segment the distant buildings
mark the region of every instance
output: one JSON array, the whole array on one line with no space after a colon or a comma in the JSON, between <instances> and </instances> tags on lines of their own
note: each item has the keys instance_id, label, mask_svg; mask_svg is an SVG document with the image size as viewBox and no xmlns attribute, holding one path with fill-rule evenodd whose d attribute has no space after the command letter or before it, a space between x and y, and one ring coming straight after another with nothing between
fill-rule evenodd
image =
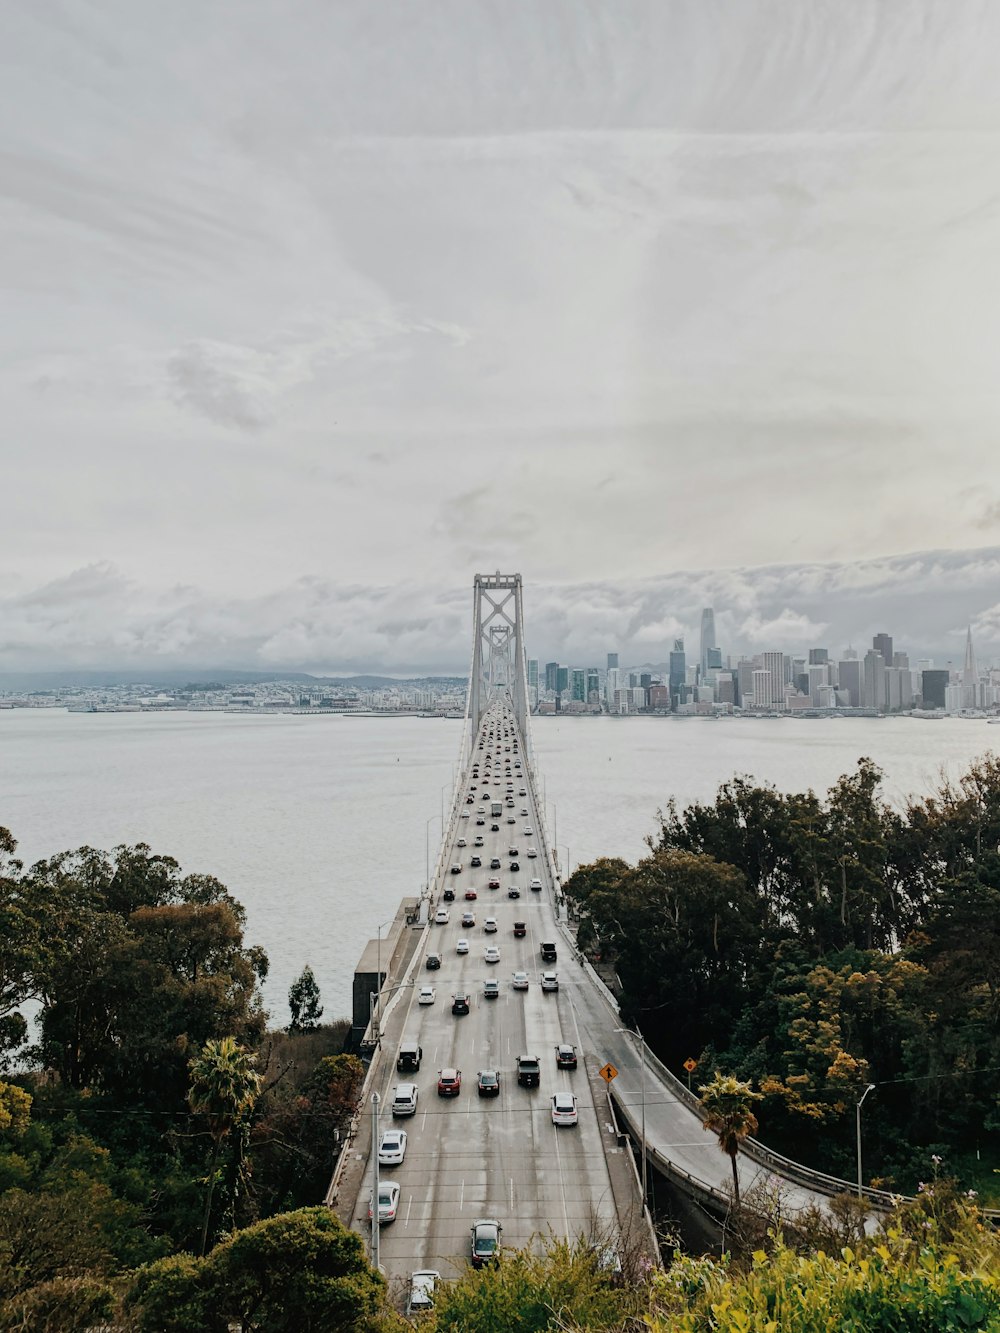
<instances>
[{"instance_id":1,"label":"distant buildings","mask_svg":"<svg viewBox=\"0 0 1000 1333\"><path fill-rule=\"evenodd\" d=\"M798 656L773 650L733 659L725 656L717 641L714 609L706 606L701 613L699 661L689 663L684 638L676 638L661 667L623 669L619 652L608 652L606 669L569 667L552 661L545 668L546 711L606 712L618 715L641 712L701 715L723 712L825 714L855 711L870 715L924 710L985 712L1000 710L1000 669L979 670L969 629L962 670L936 669L931 659L920 659L913 668L908 653L896 651L892 634L877 632L863 657L849 644L837 659L827 647L812 646Z\"/></svg>"}]
</instances>

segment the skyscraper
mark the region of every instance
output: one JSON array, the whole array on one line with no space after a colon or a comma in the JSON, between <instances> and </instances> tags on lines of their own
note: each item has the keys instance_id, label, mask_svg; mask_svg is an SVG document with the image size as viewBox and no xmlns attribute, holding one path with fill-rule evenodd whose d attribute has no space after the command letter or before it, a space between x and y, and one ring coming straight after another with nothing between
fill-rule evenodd
<instances>
[{"instance_id":1,"label":"skyscraper","mask_svg":"<svg viewBox=\"0 0 1000 1333\"><path fill-rule=\"evenodd\" d=\"M590 703L598 702L600 686L599 681L599 671L597 667L587 668L586 675L586 700ZM598 696L598 700L593 698L594 694Z\"/></svg>"},{"instance_id":2,"label":"skyscraper","mask_svg":"<svg viewBox=\"0 0 1000 1333\"><path fill-rule=\"evenodd\" d=\"M709 653L717 647L714 614L713 608L703 608L701 620L700 660L702 679L706 675L710 665L709 658Z\"/></svg>"},{"instance_id":3,"label":"skyscraper","mask_svg":"<svg viewBox=\"0 0 1000 1333\"><path fill-rule=\"evenodd\" d=\"M607 653L607 661L606 665L608 670L619 668L619 655L617 652L611 653Z\"/></svg>"},{"instance_id":4,"label":"skyscraper","mask_svg":"<svg viewBox=\"0 0 1000 1333\"><path fill-rule=\"evenodd\" d=\"M568 691L569 686L569 669L567 665L557 665L556 682L556 692L560 695Z\"/></svg>"},{"instance_id":5,"label":"skyscraper","mask_svg":"<svg viewBox=\"0 0 1000 1333\"><path fill-rule=\"evenodd\" d=\"M828 649L824 648L813 648L809 650L808 663L810 666L815 665L820 665L828 663L829 659Z\"/></svg>"},{"instance_id":6,"label":"skyscraper","mask_svg":"<svg viewBox=\"0 0 1000 1333\"><path fill-rule=\"evenodd\" d=\"M967 637L962 675L962 707L968 709L976 709L979 705L978 691L979 680L977 664L972 640L970 624L967 633Z\"/></svg>"},{"instance_id":7,"label":"skyscraper","mask_svg":"<svg viewBox=\"0 0 1000 1333\"><path fill-rule=\"evenodd\" d=\"M885 663L881 653L873 648L867 652L863 661L862 704L867 708L883 709L885 705Z\"/></svg>"},{"instance_id":8,"label":"skyscraper","mask_svg":"<svg viewBox=\"0 0 1000 1333\"><path fill-rule=\"evenodd\" d=\"M572 682L572 700L576 702L586 703L586 672L581 669L573 669L571 678Z\"/></svg>"},{"instance_id":9,"label":"skyscraper","mask_svg":"<svg viewBox=\"0 0 1000 1333\"><path fill-rule=\"evenodd\" d=\"M555 692L557 688L557 675L559 666L558 662L548 662L545 666L545 689L551 692Z\"/></svg>"},{"instance_id":10,"label":"skyscraper","mask_svg":"<svg viewBox=\"0 0 1000 1333\"><path fill-rule=\"evenodd\" d=\"M537 689L538 681L538 660L529 658L527 661L528 687Z\"/></svg>"},{"instance_id":11,"label":"skyscraper","mask_svg":"<svg viewBox=\"0 0 1000 1333\"><path fill-rule=\"evenodd\" d=\"M683 638L674 639L673 649L669 655L669 673L668 682L672 700L683 694L686 678L686 657Z\"/></svg>"},{"instance_id":12,"label":"skyscraper","mask_svg":"<svg viewBox=\"0 0 1000 1333\"><path fill-rule=\"evenodd\" d=\"M885 633L880 633L873 636L872 646L875 651L881 653L884 665L891 665L893 661L893 641L892 636Z\"/></svg>"}]
</instances>

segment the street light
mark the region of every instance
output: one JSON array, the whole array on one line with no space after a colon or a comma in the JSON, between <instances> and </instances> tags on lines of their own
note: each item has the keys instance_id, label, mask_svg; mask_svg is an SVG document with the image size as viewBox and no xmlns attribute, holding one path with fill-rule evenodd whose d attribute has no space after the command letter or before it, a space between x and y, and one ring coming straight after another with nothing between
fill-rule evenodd
<instances>
[{"instance_id":1,"label":"street light","mask_svg":"<svg viewBox=\"0 0 1000 1333\"><path fill-rule=\"evenodd\" d=\"M370 1252L372 1268L378 1271L380 1258L379 1250L380 1244L379 1192L380 1188L378 1130L380 1097L377 1091L371 1096L372 1114L372 1138L373 1184Z\"/></svg>"},{"instance_id":2,"label":"street light","mask_svg":"<svg viewBox=\"0 0 1000 1333\"><path fill-rule=\"evenodd\" d=\"M411 988L415 983L410 981L383 991L381 987L378 991L370 992L370 1020L369 1027L372 1033L373 1044L377 1046L380 1042L380 1032L381 998L383 994L390 996L403 988ZM375 1014L376 1000L379 1000L379 1025L376 1027Z\"/></svg>"},{"instance_id":3,"label":"street light","mask_svg":"<svg viewBox=\"0 0 1000 1333\"><path fill-rule=\"evenodd\" d=\"M377 928L377 973L379 990L381 990L383 978L381 970L381 930L392 924L392 918L388 921L380 924Z\"/></svg>"},{"instance_id":4,"label":"street light","mask_svg":"<svg viewBox=\"0 0 1000 1333\"><path fill-rule=\"evenodd\" d=\"M425 885L428 892L430 888L430 872L429 829L434 820L442 818L442 841L443 839L443 815L434 814L425 822Z\"/></svg>"},{"instance_id":5,"label":"street light","mask_svg":"<svg viewBox=\"0 0 1000 1333\"><path fill-rule=\"evenodd\" d=\"M862 1150L861 1127L861 1112L862 1106L868 1094L875 1089L876 1084L868 1084L856 1104L856 1131L857 1153L857 1192L859 1200L863 1195L862 1173Z\"/></svg>"},{"instance_id":6,"label":"street light","mask_svg":"<svg viewBox=\"0 0 1000 1333\"><path fill-rule=\"evenodd\" d=\"M643 1204L645 1208L647 1193L647 1167L645 1113L645 1057L646 1043L638 1027L634 1030L623 1028L614 1029L614 1031L634 1039L637 1038L640 1044L641 1080L641 1139L642 1151L641 1174Z\"/></svg>"}]
</instances>

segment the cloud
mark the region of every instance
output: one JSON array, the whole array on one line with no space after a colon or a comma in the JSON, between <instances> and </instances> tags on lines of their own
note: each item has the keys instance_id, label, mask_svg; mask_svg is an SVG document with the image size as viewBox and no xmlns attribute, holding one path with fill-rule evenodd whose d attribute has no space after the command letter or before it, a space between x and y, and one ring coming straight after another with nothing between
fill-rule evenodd
<instances>
[{"instance_id":1,"label":"cloud","mask_svg":"<svg viewBox=\"0 0 1000 1333\"><path fill-rule=\"evenodd\" d=\"M211 667L353 673L366 670L465 673L471 645L471 576L461 585L431 586L413 577L384 585L306 577L268 591L233 597L186 585L151 588L106 563L85 566L33 588L13 579L0 590L0 671L82 668ZM861 648L880 630L893 634L897 648L916 657L961 658L965 623L972 622L981 662L1000 655L1000 603L995 602L996 588L979 575L1000 568L1000 547L982 551L918 553L899 558L817 568L793 566L677 573L653 579L560 584L526 581L523 597L529 655L582 667L603 663L606 651L620 651L623 666L665 662L675 637L685 637L689 654L696 655L702 606L715 606L718 641L725 654L770 650L802 653L812 646L827 646L835 655L850 642Z\"/></svg>"}]
</instances>

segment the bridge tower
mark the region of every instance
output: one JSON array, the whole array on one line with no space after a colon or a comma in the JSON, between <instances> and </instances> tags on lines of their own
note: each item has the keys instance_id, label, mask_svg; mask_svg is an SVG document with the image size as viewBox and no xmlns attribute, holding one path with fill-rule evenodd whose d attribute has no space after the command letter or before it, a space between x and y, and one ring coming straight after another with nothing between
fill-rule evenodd
<instances>
[{"instance_id":1,"label":"bridge tower","mask_svg":"<svg viewBox=\"0 0 1000 1333\"><path fill-rule=\"evenodd\" d=\"M466 716L471 725L471 736L477 735L482 714L497 696L509 694L520 733L527 740L529 711L522 611L522 579L520 574L503 575L498 571L493 575L476 574L474 582L474 643Z\"/></svg>"}]
</instances>

